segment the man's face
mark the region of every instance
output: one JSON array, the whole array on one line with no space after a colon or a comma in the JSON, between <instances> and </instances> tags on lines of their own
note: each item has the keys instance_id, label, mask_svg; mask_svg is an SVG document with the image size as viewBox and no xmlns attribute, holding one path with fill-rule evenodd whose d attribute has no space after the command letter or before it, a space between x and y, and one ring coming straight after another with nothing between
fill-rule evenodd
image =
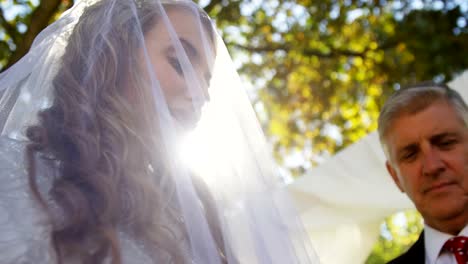
<instances>
[{"instance_id":1,"label":"man's face","mask_svg":"<svg viewBox=\"0 0 468 264\"><path fill-rule=\"evenodd\" d=\"M387 168L399 189L408 195L424 218L428 225L445 232L457 232L467 224L468 215L468 129L455 109L446 102L440 100L433 103L425 109L415 114L405 114L393 120L385 138L388 154Z\"/></svg>"}]
</instances>

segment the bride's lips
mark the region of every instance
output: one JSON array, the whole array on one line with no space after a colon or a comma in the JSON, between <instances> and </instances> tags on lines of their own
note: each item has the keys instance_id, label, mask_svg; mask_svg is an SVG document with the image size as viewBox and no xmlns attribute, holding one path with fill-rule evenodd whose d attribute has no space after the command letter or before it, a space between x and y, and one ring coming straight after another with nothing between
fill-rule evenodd
<instances>
[{"instance_id":1,"label":"bride's lips","mask_svg":"<svg viewBox=\"0 0 468 264\"><path fill-rule=\"evenodd\" d=\"M170 104L171 107L177 109L177 108L182 109L189 108L187 107L192 107L201 108L207 101L207 99L199 97L194 98L186 96L184 96L171 101Z\"/></svg>"}]
</instances>

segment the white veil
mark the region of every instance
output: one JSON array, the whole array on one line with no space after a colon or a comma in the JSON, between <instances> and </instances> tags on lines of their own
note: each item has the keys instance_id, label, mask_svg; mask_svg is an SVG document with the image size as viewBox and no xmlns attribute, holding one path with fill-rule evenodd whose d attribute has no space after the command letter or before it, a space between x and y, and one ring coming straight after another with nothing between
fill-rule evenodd
<instances>
[{"instance_id":1,"label":"white veil","mask_svg":"<svg viewBox=\"0 0 468 264\"><path fill-rule=\"evenodd\" d=\"M46 215L42 224L50 250L39 254L48 254L58 262L99 263L110 260L125 263L276 263L319 263L275 168L269 148L225 46L205 13L190 0L108 0L78 2L37 37L27 55L0 76L0 128L2 140L19 145L25 159L14 164L20 167L12 177L0 177L0 186L13 179L25 179L30 205ZM17 202L5 201L5 193L17 191L2 187L0 206L6 216L0 224L15 227L15 215L9 213ZM2 144L0 159L11 161L11 144ZM10 239L0 239L0 256L7 252ZM37 257L26 262L40 263ZM24 248L35 248L33 243Z\"/></svg>"}]
</instances>

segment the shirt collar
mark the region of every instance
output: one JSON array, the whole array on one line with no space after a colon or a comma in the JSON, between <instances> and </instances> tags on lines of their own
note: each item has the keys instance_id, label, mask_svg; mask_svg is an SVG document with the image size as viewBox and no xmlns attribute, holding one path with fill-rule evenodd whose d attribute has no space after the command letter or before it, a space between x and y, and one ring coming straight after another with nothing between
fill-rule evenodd
<instances>
[{"instance_id":1,"label":"shirt collar","mask_svg":"<svg viewBox=\"0 0 468 264\"><path fill-rule=\"evenodd\" d=\"M424 234L425 252L428 262L425 263L433 264L436 263L437 258L442 248L446 241L454 236L450 234L443 233L425 224L424 229ZM458 235L461 236L468 236L468 224L461 231Z\"/></svg>"}]
</instances>

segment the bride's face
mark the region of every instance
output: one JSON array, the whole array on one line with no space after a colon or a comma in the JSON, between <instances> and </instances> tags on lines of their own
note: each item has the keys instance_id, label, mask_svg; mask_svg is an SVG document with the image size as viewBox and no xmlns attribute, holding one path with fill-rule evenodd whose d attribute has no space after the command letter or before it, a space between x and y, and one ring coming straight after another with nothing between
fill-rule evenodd
<instances>
[{"instance_id":1,"label":"bride's face","mask_svg":"<svg viewBox=\"0 0 468 264\"><path fill-rule=\"evenodd\" d=\"M145 43L150 62L154 70L154 73L160 85L172 116L176 119L178 123L185 127L192 127L196 124L200 117L201 108L208 98L208 85L211 75L211 65L207 62L204 45L209 45L212 50L212 42L208 37L210 33L206 30L204 25L200 26L201 22L189 8L174 7L167 9L167 15L188 59L189 63L182 61L182 52L177 52L166 23L160 18L156 24L145 36ZM196 83L189 79L193 75ZM206 32L200 32L201 28ZM203 41L203 37L208 38Z\"/></svg>"}]
</instances>

